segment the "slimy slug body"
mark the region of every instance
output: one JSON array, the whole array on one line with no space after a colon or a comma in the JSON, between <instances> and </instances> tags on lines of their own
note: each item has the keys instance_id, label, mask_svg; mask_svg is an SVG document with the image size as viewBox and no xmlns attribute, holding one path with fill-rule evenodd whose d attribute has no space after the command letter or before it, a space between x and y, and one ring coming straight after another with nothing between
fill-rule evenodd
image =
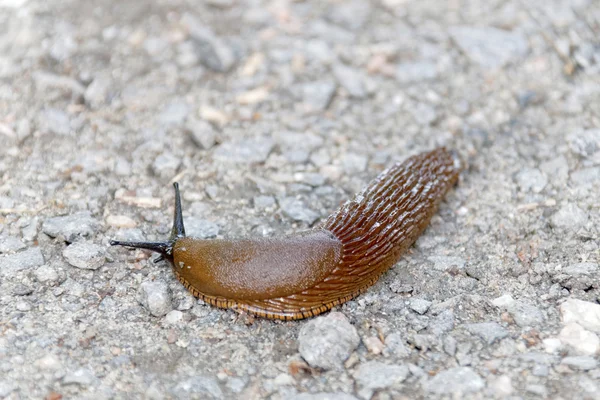
<instances>
[{"instance_id":1,"label":"slimy slug body","mask_svg":"<svg viewBox=\"0 0 600 400\"><path fill-rule=\"evenodd\" d=\"M457 181L460 170L457 160L444 147L410 158L385 170L358 194L312 230L280 238L207 240L185 237L178 186L174 184L176 192L175 219L170 241L156 243L111 241L111 244L150 249L159 252L172 263L175 275L194 295L217 307L243 310L262 317L287 320L300 319L315 316L349 300L363 292L395 263L426 227L445 194Z\"/></svg>"}]
</instances>

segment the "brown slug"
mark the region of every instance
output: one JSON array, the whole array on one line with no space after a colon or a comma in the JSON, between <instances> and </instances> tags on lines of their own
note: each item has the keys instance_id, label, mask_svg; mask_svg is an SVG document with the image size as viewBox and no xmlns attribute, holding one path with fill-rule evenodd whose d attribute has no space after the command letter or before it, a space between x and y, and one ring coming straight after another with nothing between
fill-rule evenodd
<instances>
[{"instance_id":1,"label":"brown slug","mask_svg":"<svg viewBox=\"0 0 600 400\"><path fill-rule=\"evenodd\" d=\"M185 236L178 183L174 183L175 193L175 212L173 228L169 240L164 242L134 242L110 241L111 245L119 245L156 251L171 262L175 274L182 284L196 296L217 307L243 310L261 317L286 320L300 319L315 316L349 300L363 292L394 264L427 226L443 196L457 181L460 170L459 161L443 147L414 156L385 170L364 189L325 220L310 230L281 238L231 239L204 240Z\"/></svg>"}]
</instances>

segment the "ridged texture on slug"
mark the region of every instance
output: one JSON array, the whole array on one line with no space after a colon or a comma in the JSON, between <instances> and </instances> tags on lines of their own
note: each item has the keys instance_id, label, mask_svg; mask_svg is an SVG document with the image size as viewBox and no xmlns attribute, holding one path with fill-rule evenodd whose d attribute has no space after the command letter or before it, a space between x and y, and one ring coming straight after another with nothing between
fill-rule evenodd
<instances>
[{"instance_id":1,"label":"ridged texture on slug","mask_svg":"<svg viewBox=\"0 0 600 400\"><path fill-rule=\"evenodd\" d=\"M404 251L413 243L428 224L443 196L456 181L460 170L457 160L445 149L441 148L428 153L417 155L384 171L352 200L347 202L314 230L328 230L342 243L341 254L338 263L323 280L311 287L279 297L259 300L240 300L203 294L198 292L175 271L182 283L197 296L214 305L225 308L235 308L253 313L263 317L282 319L299 319L317 315L351 299L364 291L378 279L380 275L397 262Z\"/></svg>"}]
</instances>

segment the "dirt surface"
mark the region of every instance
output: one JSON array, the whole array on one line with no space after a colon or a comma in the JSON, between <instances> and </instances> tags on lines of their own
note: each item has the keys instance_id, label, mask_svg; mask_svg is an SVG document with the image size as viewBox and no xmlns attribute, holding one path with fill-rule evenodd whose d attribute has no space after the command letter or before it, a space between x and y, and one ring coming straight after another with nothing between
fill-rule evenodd
<instances>
[{"instance_id":1,"label":"dirt surface","mask_svg":"<svg viewBox=\"0 0 600 400\"><path fill-rule=\"evenodd\" d=\"M259 399L550 398L600 398L600 299L600 4L593 0L535 1L296 1L176 0L148 1L0 0L0 399L46 398ZM187 232L205 238L279 235L304 230L329 214L389 164L440 145L455 149L468 166L417 244L366 293L320 318L296 322L274 322L213 308L189 296L164 262L154 263L149 253L109 247L110 238L164 240L170 231L173 201L172 181L180 181Z\"/></svg>"}]
</instances>

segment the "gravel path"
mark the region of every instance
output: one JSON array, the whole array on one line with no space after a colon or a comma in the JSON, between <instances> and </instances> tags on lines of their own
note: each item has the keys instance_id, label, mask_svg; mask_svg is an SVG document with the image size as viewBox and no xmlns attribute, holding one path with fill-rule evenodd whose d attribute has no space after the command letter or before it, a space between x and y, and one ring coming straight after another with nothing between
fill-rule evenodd
<instances>
[{"instance_id":1,"label":"gravel path","mask_svg":"<svg viewBox=\"0 0 600 400\"><path fill-rule=\"evenodd\" d=\"M600 2L593 0L479 1L365 0L331 1L141 0L0 0L0 398L294 399L517 398L600 398L600 210ZM204 238L277 235L303 230L323 218L389 164L441 144L457 150L469 165L422 237L405 257L366 293L323 316L300 322L273 322L210 307L189 296L163 261L154 265L148 253L108 247L108 240L163 239L170 230L173 201L171 182L180 181L187 232Z\"/></svg>"}]
</instances>

